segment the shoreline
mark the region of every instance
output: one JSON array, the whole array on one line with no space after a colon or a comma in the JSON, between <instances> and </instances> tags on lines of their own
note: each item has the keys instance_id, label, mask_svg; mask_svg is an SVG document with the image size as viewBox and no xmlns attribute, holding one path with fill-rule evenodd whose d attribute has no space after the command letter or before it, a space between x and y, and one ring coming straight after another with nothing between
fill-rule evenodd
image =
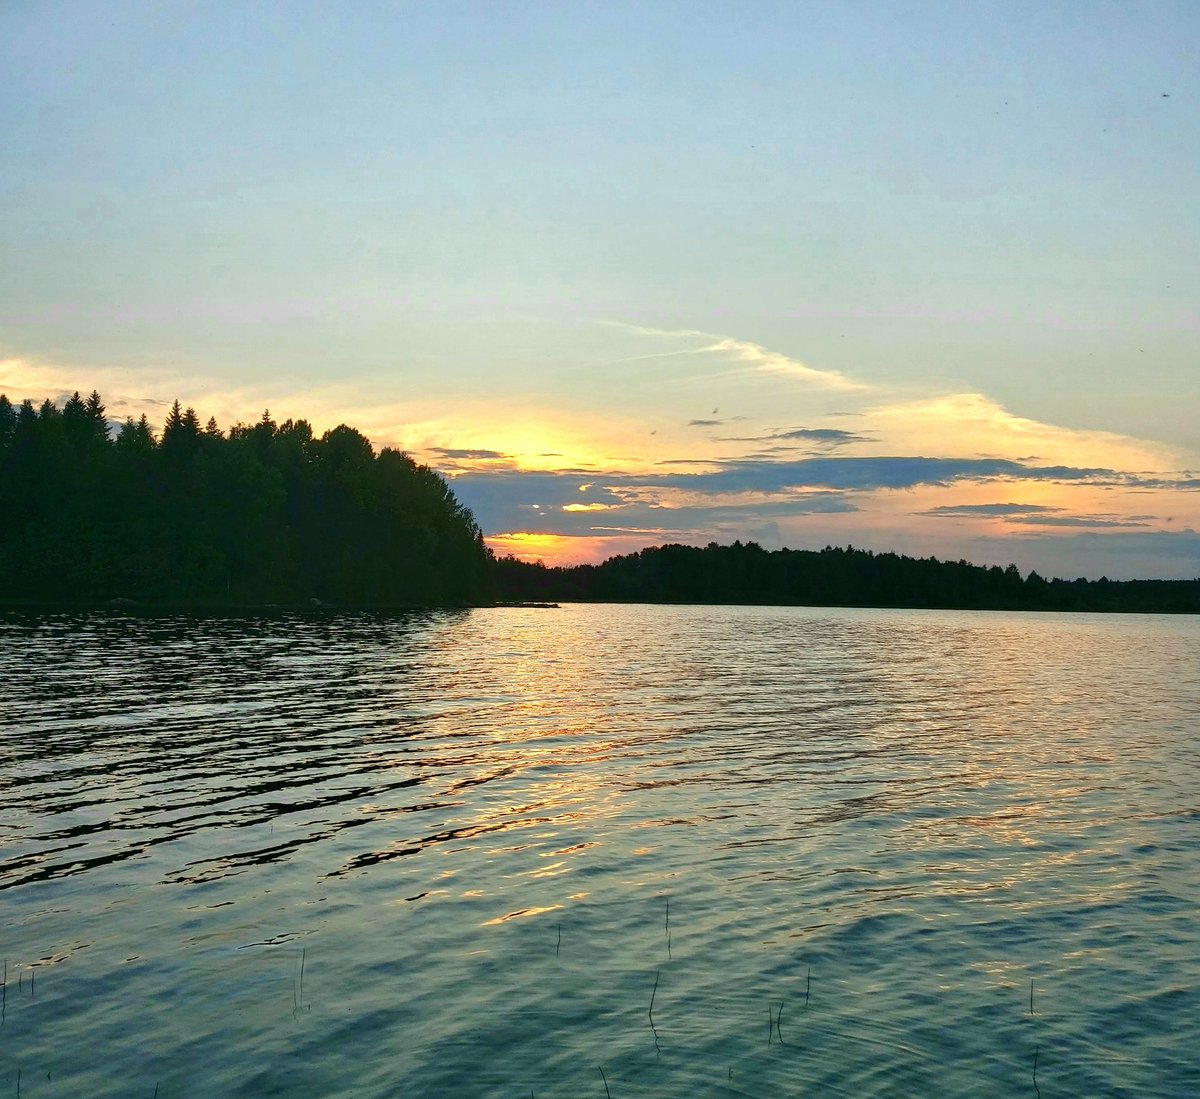
<instances>
[{"instance_id":1,"label":"shoreline","mask_svg":"<svg viewBox=\"0 0 1200 1099\"><path fill-rule=\"evenodd\" d=\"M0 614L83 612L87 613L172 614L238 615L268 613L295 614L320 614L405 613L499 609L558 609L572 605L623 606L799 608L831 610L940 611L994 613L1033 613L1198 616L1200 611L1168 608L1163 609L1043 606L986 606L957 604L879 603L814 603L722 600L718 601L561 598L557 600L503 600L465 604L338 604L321 601L294 603L234 603L199 601L75 600L0 600Z\"/></svg>"}]
</instances>

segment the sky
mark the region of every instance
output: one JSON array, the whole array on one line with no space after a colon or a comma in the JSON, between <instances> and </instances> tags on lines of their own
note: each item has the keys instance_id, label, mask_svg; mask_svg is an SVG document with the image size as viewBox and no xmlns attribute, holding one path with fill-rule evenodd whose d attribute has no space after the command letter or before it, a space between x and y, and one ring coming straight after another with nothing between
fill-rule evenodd
<instances>
[{"instance_id":1,"label":"sky","mask_svg":"<svg viewBox=\"0 0 1200 1099\"><path fill-rule=\"evenodd\" d=\"M553 563L593 561L653 544L756 541L768 548L840 545L1034 569L1047 576L1200 578L1200 4L1182 3L532 3L6 2L0 5L0 390L15 401L99 390L115 419L146 414L159 425L175 397L222 424L306 417L319 432L344 422L437 468L476 515L495 551Z\"/></svg>"}]
</instances>

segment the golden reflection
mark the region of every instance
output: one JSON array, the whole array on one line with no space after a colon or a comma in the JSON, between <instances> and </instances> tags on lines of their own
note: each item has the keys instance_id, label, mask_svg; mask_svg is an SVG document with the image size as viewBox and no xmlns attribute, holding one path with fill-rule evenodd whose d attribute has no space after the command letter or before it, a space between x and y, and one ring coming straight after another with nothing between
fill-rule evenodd
<instances>
[{"instance_id":1,"label":"golden reflection","mask_svg":"<svg viewBox=\"0 0 1200 1099\"><path fill-rule=\"evenodd\" d=\"M472 614L473 643L495 655L470 705L457 705L423 714L420 735L406 739L404 751L394 757L397 767L427 773L432 786L427 796L444 811L435 827L401 837L389 836L390 846L355 859L346 869L353 870L422 853L442 855L457 868L461 852L472 849L491 861L508 881L522 884L515 912L490 913L489 925L545 914L589 896L586 891L570 891L578 873L604 848L604 822L625 810L627 794L614 770L638 734L615 726L607 708L594 702L598 677L606 671L598 665L595 622L568 609L500 608ZM454 896L470 902L495 896L478 881L452 880L453 868L449 865L438 885L451 888ZM627 645L620 659L637 656ZM648 845L637 853L643 856L656 849Z\"/></svg>"}]
</instances>

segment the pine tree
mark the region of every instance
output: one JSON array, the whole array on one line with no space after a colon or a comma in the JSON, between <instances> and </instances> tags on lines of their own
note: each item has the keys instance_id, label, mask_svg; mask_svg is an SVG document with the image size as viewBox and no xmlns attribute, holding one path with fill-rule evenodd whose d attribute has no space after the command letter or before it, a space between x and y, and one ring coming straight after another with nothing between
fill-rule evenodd
<instances>
[{"instance_id":1,"label":"pine tree","mask_svg":"<svg viewBox=\"0 0 1200 1099\"><path fill-rule=\"evenodd\" d=\"M86 408L79 391L75 391L72 395L65 403L62 411L65 419L72 422L77 422L86 419Z\"/></svg>"},{"instance_id":2,"label":"pine tree","mask_svg":"<svg viewBox=\"0 0 1200 1099\"><path fill-rule=\"evenodd\" d=\"M85 409L93 431L94 437L105 442L109 442L109 429L105 406L98 391L93 390L85 403Z\"/></svg>"},{"instance_id":3,"label":"pine tree","mask_svg":"<svg viewBox=\"0 0 1200 1099\"><path fill-rule=\"evenodd\" d=\"M17 412L6 394L0 394L0 449L6 448L12 440L17 428Z\"/></svg>"},{"instance_id":4,"label":"pine tree","mask_svg":"<svg viewBox=\"0 0 1200 1099\"><path fill-rule=\"evenodd\" d=\"M176 454L186 454L192 451L200 435L200 425L194 409L189 407L184 411L177 398L173 403L164 426L161 443L165 452Z\"/></svg>"},{"instance_id":5,"label":"pine tree","mask_svg":"<svg viewBox=\"0 0 1200 1099\"><path fill-rule=\"evenodd\" d=\"M131 417L127 418L118 435L116 442L117 447L123 450L136 450L145 451L154 450L155 442L146 414L142 414L140 420L135 422Z\"/></svg>"},{"instance_id":6,"label":"pine tree","mask_svg":"<svg viewBox=\"0 0 1200 1099\"><path fill-rule=\"evenodd\" d=\"M179 400L175 399L164 425L162 440L165 445L176 434L182 426L183 418L183 412Z\"/></svg>"}]
</instances>

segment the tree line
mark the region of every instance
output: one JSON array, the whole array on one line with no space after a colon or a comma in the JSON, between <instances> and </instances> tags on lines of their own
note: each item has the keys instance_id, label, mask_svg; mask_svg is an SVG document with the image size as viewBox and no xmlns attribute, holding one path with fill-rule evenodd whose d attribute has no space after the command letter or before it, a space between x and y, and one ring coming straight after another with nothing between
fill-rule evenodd
<instances>
[{"instance_id":1,"label":"tree line","mask_svg":"<svg viewBox=\"0 0 1200 1099\"><path fill-rule=\"evenodd\" d=\"M91 602L124 599L157 603L242 604L327 602L380 605L451 605L485 601L491 596L491 557L472 514L457 502L443 478L396 449L376 452L366 436L343 424L317 437L304 419L277 423L266 411L255 425L237 424L225 433L211 417L203 426L194 410L175 402L158 433L144 415L113 430L98 392L84 399L77 391L60 407L47 398L38 408L29 399L17 406L0 394L0 598L7 602Z\"/></svg>"},{"instance_id":2,"label":"tree line","mask_svg":"<svg viewBox=\"0 0 1200 1099\"><path fill-rule=\"evenodd\" d=\"M506 600L561 600L669 603L720 603L968 609L1123 611L1200 613L1200 581L1045 579L1035 571L1023 576L1015 564L1005 568L950 561L828 546L819 551L789 550L767 551L755 542L693 546L671 544L611 558L601 564L551 568L505 557L494 564L498 587Z\"/></svg>"},{"instance_id":3,"label":"tree line","mask_svg":"<svg viewBox=\"0 0 1200 1099\"><path fill-rule=\"evenodd\" d=\"M474 518L436 472L391 447L376 453L368 438L344 423L318 437L304 419L277 423L266 410L255 425L236 424L226 432L176 401L158 433L143 415L114 429L98 392L84 399L77 391L59 407L53 400L15 405L0 393L0 603L114 601L221 605L318 602L345 605L465 605L501 601L581 601L1174 612L1200 613L1200 581L1049 580L1020 570L827 546L822 550L766 550L754 542L707 546L665 545L611 558L601 564L554 568L491 555Z\"/></svg>"}]
</instances>

